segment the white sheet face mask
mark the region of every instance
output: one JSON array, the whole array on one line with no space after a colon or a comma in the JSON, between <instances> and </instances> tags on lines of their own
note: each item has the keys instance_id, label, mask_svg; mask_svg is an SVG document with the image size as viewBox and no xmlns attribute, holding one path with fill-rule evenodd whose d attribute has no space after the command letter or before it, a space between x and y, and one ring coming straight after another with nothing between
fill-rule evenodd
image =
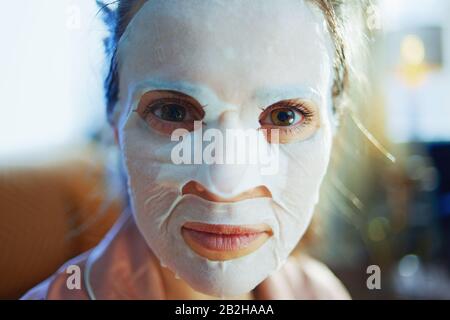
<instances>
[{"instance_id":1,"label":"white sheet face mask","mask_svg":"<svg viewBox=\"0 0 450 320\"><path fill-rule=\"evenodd\" d=\"M129 189L132 207L137 225L149 245L161 262L198 291L217 296L234 296L248 292L279 268L295 247L309 224L315 206L318 201L319 189L329 161L332 137L331 100L333 46L325 25L325 20L318 8L301 0L254 1L236 0L151 0L146 3L132 19L119 43L118 51L120 91L116 115L120 143L129 180ZM204 107L204 129L216 129L222 132L231 128L257 130L260 126L261 109L289 99L298 99L308 102L315 117L308 129L299 129L299 138L280 144L277 174L262 175L258 164L239 165L221 164L174 164L170 153L178 143L150 124L136 111L144 94L163 90L177 91L189 96ZM220 261L212 261L194 252L182 237L181 228L187 222L234 225L267 224L272 229L273 235L254 252L235 259ZM220 197L230 198L256 187L265 186L273 197L247 199L235 202L213 202L194 195L182 195L182 187L193 180ZM273 147L265 138L260 136L259 145L268 150ZM312 131L308 136L300 130Z\"/></svg>"}]
</instances>

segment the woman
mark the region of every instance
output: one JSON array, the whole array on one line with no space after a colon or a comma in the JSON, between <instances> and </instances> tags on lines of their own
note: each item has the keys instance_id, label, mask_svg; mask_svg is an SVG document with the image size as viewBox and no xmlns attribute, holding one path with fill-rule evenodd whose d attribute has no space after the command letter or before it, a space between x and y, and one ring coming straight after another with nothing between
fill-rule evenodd
<instances>
[{"instance_id":1,"label":"woman","mask_svg":"<svg viewBox=\"0 0 450 320\"><path fill-rule=\"evenodd\" d=\"M114 53L107 83L108 115L120 148L127 177L130 207L98 246L64 265L55 275L25 295L24 299L198 299L211 298L260 299L347 299L349 294L326 267L310 258L294 258L291 254L307 228L319 197L319 189L328 166L338 113L342 108L342 98L347 89L350 42L345 42L345 23L353 23L344 17L348 4L338 4L331 0L244 1L240 0L141 0L137 1L119 1L117 11L108 11L116 23L112 40L108 45ZM81 289L69 289L67 268L72 265L80 266L83 279ZM268 155L264 159L233 161L244 153L250 155ZM228 133L234 134L244 145L237 152ZM248 144L243 133L254 138Z\"/></svg>"}]
</instances>

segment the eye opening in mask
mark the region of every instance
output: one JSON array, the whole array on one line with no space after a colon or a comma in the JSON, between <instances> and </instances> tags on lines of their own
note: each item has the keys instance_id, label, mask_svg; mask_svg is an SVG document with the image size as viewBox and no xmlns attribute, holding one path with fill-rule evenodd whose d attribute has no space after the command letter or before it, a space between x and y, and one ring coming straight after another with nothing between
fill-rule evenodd
<instances>
[{"instance_id":1,"label":"eye opening in mask","mask_svg":"<svg viewBox=\"0 0 450 320\"><path fill-rule=\"evenodd\" d=\"M278 141L282 144L301 141L308 139L316 132L319 126L319 115L316 106L312 103L297 99L290 99L277 102L266 108L263 108L263 111L260 116L259 121L268 141L271 143L276 143L272 130L276 129L278 132Z\"/></svg>"},{"instance_id":2,"label":"eye opening in mask","mask_svg":"<svg viewBox=\"0 0 450 320\"><path fill-rule=\"evenodd\" d=\"M147 124L150 128L161 134L167 135L171 135L174 130L179 129L185 129L189 131L194 131L194 121L201 121L204 117L205 113L202 106L193 98L181 92L170 90L154 90L146 93L141 97L136 111L139 115Z\"/></svg>"}]
</instances>

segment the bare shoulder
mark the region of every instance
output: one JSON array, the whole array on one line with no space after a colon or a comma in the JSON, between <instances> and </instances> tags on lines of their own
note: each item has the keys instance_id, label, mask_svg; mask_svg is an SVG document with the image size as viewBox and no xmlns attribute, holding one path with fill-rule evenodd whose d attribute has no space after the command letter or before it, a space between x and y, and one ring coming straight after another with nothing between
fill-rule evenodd
<instances>
[{"instance_id":1,"label":"bare shoulder","mask_svg":"<svg viewBox=\"0 0 450 320\"><path fill-rule=\"evenodd\" d=\"M41 283L27 292L20 300L85 300L89 298L84 290L84 286L81 280L81 289L69 289L67 284L72 272L68 272L70 266L75 266L80 268L81 274L84 269L85 262L89 253L87 252L69 261L59 268L57 272Z\"/></svg>"},{"instance_id":2,"label":"bare shoulder","mask_svg":"<svg viewBox=\"0 0 450 320\"><path fill-rule=\"evenodd\" d=\"M303 284L303 294L307 295L306 299L333 300L346 300L351 299L350 295L345 287L342 283L326 265L319 261L307 255L293 258L297 267L300 272Z\"/></svg>"}]
</instances>

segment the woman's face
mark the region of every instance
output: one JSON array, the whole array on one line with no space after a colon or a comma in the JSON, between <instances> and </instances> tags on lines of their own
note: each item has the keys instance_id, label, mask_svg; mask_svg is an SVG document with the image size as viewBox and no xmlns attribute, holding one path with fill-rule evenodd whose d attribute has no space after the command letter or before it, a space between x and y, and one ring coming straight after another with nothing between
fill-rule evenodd
<instances>
[{"instance_id":1,"label":"woman's face","mask_svg":"<svg viewBox=\"0 0 450 320\"><path fill-rule=\"evenodd\" d=\"M316 7L302 0L258 1L228 0L151 0L146 3L133 18L118 44L118 58L120 79L119 104L116 109L117 129L128 177L130 197L137 225L149 245L161 262L199 291L219 296L233 296L249 291L281 266L298 242L309 224L319 193L319 188L328 164L332 140L331 99L333 49L324 18Z\"/></svg>"}]
</instances>

